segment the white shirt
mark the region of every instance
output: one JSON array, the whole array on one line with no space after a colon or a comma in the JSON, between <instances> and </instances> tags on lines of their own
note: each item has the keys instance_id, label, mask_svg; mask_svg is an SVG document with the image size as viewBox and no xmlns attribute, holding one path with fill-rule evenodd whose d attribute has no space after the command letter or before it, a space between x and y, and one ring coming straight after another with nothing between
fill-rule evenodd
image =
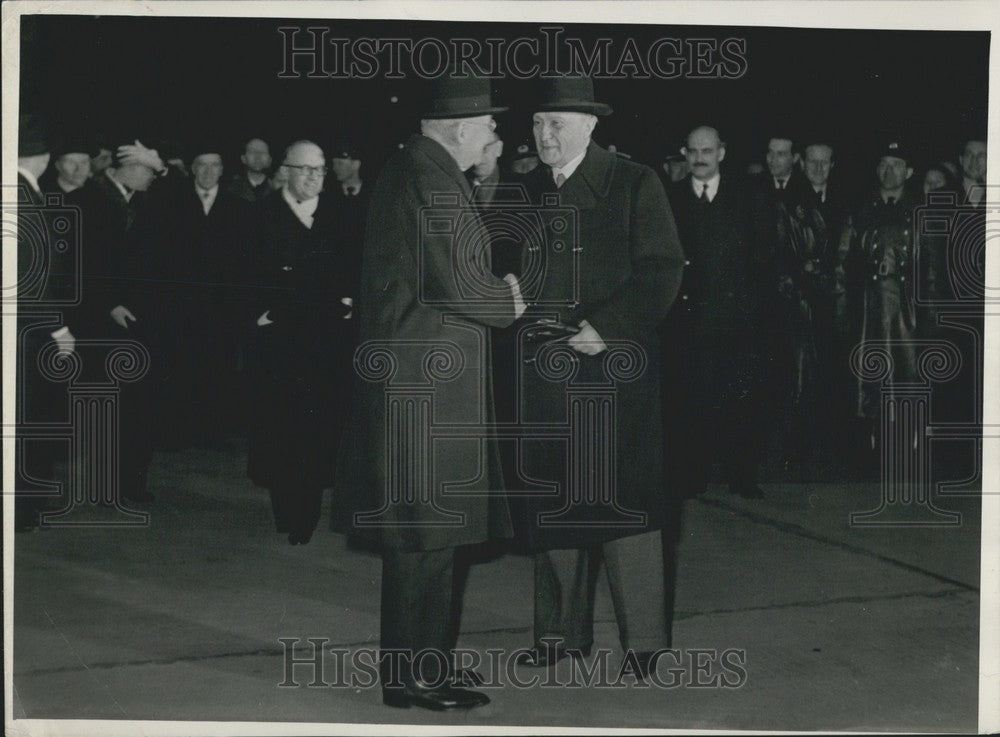
<instances>
[{"instance_id":1,"label":"white shirt","mask_svg":"<svg viewBox=\"0 0 1000 737\"><path fill-rule=\"evenodd\" d=\"M985 185L963 176L963 188L966 194L966 199L970 204L977 205L984 199L985 193Z\"/></svg>"},{"instance_id":2,"label":"white shirt","mask_svg":"<svg viewBox=\"0 0 1000 737\"><path fill-rule=\"evenodd\" d=\"M692 188L696 197L700 198L703 190L707 183L707 198L709 202L713 201L717 193L721 178L721 174L717 172L713 177L706 181L700 180L694 177L691 178Z\"/></svg>"},{"instance_id":3,"label":"white shirt","mask_svg":"<svg viewBox=\"0 0 1000 737\"><path fill-rule=\"evenodd\" d=\"M819 197L821 202L825 202L826 196L826 192L827 188L826 183L822 185L814 188L814 190Z\"/></svg>"},{"instance_id":4,"label":"white shirt","mask_svg":"<svg viewBox=\"0 0 1000 737\"><path fill-rule=\"evenodd\" d=\"M344 195L349 196L354 196L359 195L362 187L361 181L355 185L351 185L343 184L342 187Z\"/></svg>"},{"instance_id":5,"label":"white shirt","mask_svg":"<svg viewBox=\"0 0 1000 737\"><path fill-rule=\"evenodd\" d=\"M110 181L114 184L124 197L126 201L130 201L133 192L127 189L119 182L106 170L106 175Z\"/></svg>"},{"instance_id":6,"label":"white shirt","mask_svg":"<svg viewBox=\"0 0 1000 737\"><path fill-rule=\"evenodd\" d=\"M586 149L576 157L568 162L564 167L560 168L552 167L552 176L555 181L560 173L568 180L570 178L584 158L586 154Z\"/></svg>"},{"instance_id":7,"label":"white shirt","mask_svg":"<svg viewBox=\"0 0 1000 737\"><path fill-rule=\"evenodd\" d=\"M781 179L772 177L774 184L775 189L786 189L791 176Z\"/></svg>"},{"instance_id":8,"label":"white shirt","mask_svg":"<svg viewBox=\"0 0 1000 737\"><path fill-rule=\"evenodd\" d=\"M305 201L298 201L288 190L287 186L282 188L282 196L288 204L295 215L307 228L311 229L314 218L314 214L318 204L318 196Z\"/></svg>"},{"instance_id":9,"label":"white shirt","mask_svg":"<svg viewBox=\"0 0 1000 737\"><path fill-rule=\"evenodd\" d=\"M218 193L219 188L218 184L207 191L196 185L196 191L201 201L204 211L206 215L210 212Z\"/></svg>"},{"instance_id":10,"label":"white shirt","mask_svg":"<svg viewBox=\"0 0 1000 737\"><path fill-rule=\"evenodd\" d=\"M40 188L37 179L34 174L19 166L17 169L18 173L25 178L37 194L41 194Z\"/></svg>"}]
</instances>

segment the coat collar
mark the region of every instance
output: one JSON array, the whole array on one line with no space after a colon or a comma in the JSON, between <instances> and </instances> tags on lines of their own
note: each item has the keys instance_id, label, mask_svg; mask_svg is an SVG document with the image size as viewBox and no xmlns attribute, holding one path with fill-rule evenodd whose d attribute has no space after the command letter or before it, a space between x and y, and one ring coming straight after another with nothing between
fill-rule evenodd
<instances>
[{"instance_id":1,"label":"coat collar","mask_svg":"<svg viewBox=\"0 0 1000 737\"><path fill-rule=\"evenodd\" d=\"M582 209L589 209L594 207L597 201L606 198L610 190L612 178L619 163L619 158L591 141L588 146L586 155L574 173L559 190L561 204L573 206ZM543 176L552 181L552 171L549 166L539 167Z\"/></svg>"},{"instance_id":2,"label":"coat collar","mask_svg":"<svg viewBox=\"0 0 1000 737\"><path fill-rule=\"evenodd\" d=\"M469 202L472 192L470 183L451 155L440 143L426 136L419 134L413 134L407 142L405 147L430 159L445 174L456 183L463 195L463 202Z\"/></svg>"}]
</instances>

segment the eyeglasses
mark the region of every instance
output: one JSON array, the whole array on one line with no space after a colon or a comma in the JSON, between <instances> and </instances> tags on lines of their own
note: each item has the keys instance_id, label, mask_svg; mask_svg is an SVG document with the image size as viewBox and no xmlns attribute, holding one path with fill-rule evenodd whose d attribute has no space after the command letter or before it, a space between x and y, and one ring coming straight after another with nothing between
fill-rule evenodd
<instances>
[{"instance_id":1,"label":"eyeglasses","mask_svg":"<svg viewBox=\"0 0 1000 737\"><path fill-rule=\"evenodd\" d=\"M284 163L283 166L294 169L299 169L307 177L312 175L325 176L328 172L327 167L323 166L295 165Z\"/></svg>"},{"instance_id":2,"label":"eyeglasses","mask_svg":"<svg viewBox=\"0 0 1000 737\"><path fill-rule=\"evenodd\" d=\"M497 122L493 119L486 122L481 122L468 120L466 122L473 125L477 125L487 127L491 131L495 131L497 127Z\"/></svg>"}]
</instances>

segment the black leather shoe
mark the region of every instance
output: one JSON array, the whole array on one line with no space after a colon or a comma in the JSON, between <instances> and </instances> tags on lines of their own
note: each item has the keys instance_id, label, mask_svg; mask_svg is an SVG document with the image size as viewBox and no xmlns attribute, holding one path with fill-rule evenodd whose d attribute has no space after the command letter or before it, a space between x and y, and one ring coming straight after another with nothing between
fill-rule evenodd
<instances>
[{"instance_id":1,"label":"black leather shoe","mask_svg":"<svg viewBox=\"0 0 1000 737\"><path fill-rule=\"evenodd\" d=\"M592 649L591 645L581 648L546 647L536 645L528 652L519 653L515 662L519 665L526 665L530 667L549 667L569 656L579 660L590 656Z\"/></svg>"},{"instance_id":2,"label":"black leather shoe","mask_svg":"<svg viewBox=\"0 0 1000 737\"><path fill-rule=\"evenodd\" d=\"M483 685L484 681L483 677L476 671L470 668L456 670L451 679L451 686L459 688L475 688Z\"/></svg>"},{"instance_id":3,"label":"black leather shoe","mask_svg":"<svg viewBox=\"0 0 1000 737\"><path fill-rule=\"evenodd\" d=\"M419 683L396 689L382 688L383 704L391 707L400 708L420 707L435 711L465 710L488 704L491 700L484 694L466 689L452 687L447 685L433 688Z\"/></svg>"}]
</instances>

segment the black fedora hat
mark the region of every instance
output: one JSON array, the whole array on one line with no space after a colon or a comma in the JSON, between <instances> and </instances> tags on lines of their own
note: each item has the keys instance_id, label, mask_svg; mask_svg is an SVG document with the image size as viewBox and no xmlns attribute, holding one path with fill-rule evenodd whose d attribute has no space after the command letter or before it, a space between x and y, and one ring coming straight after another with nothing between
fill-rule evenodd
<instances>
[{"instance_id":1,"label":"black fedora hat","mask_svg":"<svg viewBox=\"0 0 1000 737\"><path fill-rule=\"evenodd\" d=\"M612 113L611 106L594 100L594 89L592 80L585 76L572 76L568 75L543 79L540 98L535 107L535 111L546 112L572 112L587 113L599 116L605 116Z\"/></svg>"},{"instance_id":2,"label":"black fedora hat","mask_svg":"<svg viewBox=\"0 0 1000 737\"><path fill-rule=\"evenodd\" d=\"M420 118L427 119L442 119L467 118L506 112L508 107L493 105L491 97L491 86L488 78L443 76L434 80L431 86L430 97Z\"/></svg>"}]
</instances>

